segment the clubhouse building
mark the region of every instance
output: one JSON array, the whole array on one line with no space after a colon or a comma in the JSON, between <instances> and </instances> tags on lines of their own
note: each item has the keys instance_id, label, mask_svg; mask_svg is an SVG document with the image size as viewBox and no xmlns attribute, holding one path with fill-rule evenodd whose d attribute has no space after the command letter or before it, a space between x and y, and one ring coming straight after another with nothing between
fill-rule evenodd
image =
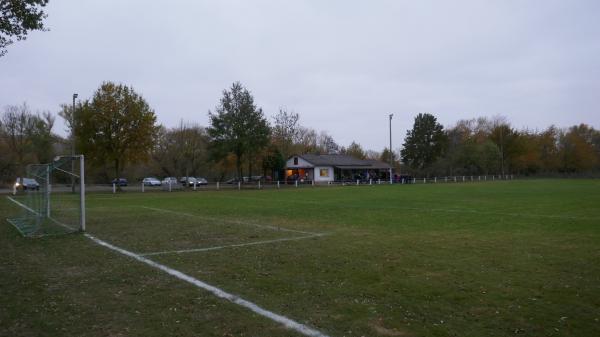
<instances>
[{"instance_id":1,"label":"clubhouse building","mask_svg":"<svg viewBox=\"0 0 600 337\"><path fill-rule=\"evenodd\" d=\"M286 162L285 173L286 180L310 181L317 183L327 183L335 181L378 180L389 180L390 168L390 164L376 160L364 160L355 158L351 156L339 154L329 154L325 155L311 154L304 154L291 156Z\"/></svg>"}]
</instances>

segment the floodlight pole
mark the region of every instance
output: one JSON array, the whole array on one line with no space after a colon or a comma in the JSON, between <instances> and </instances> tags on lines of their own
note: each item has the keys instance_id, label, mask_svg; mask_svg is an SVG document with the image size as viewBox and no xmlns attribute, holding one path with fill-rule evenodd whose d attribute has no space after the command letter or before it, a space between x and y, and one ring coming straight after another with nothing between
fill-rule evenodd
<instances>
[{"instance_id":1,"label":"floodlight pole","mask_svg":"<svg viewBox=\"0 0 600 337\"><path fill-rule=\"evenodd\" d=\"M51 210L50 197L51 192L50 171L50 164L47 164L46 167L46 217L49 218L51 217Z\"/></svg>"},{"instance_id":2,"label":"floodlight pole","mask_svg":"<svg viewBox=\"0 0 600 337\"><path fill-rule=\"evenodd\" d=\"M391 114L389 114L389 140L390 166L389 172L390 180L390 184L394 183L393 182L392 172L393 168L393 161L392 142L392 131L391 122L393 117L393 113Z\"/></svg>"},{"instance_id":3,"label":"floodlight pole","mask_svg":"<svg viewBox=\"0 0 600 337\"><path fill-rule=\"evenodd\" d=\"M85 200L85 162L83 154L79 156L80 160L80 209L81 207L80 214L80 231L85 232L86 227Z\"/></svg>"},{"instance_id":4,"label":"floodlight pole","mask_svg":"<svg viewBox=\"0 0 600 337\"><path fill-rule=\"evenodd\" d=\"M75 129L74 131L75 125L75 101L79 94L75 93L72 96L72 103L71 124L71 155L75 157ZM72 193L75 193L75 180L74 176L71 176L71 179ZM75 164L73 160L72 165L71 172L74 172L75 168Z\"/></svg>"}]
</instances>

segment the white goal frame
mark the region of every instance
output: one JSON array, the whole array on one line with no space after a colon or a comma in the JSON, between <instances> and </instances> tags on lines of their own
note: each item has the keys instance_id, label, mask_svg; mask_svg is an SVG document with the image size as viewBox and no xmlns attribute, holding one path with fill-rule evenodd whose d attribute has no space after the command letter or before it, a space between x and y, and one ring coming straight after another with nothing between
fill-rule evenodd
<instances>
[{"instance_id":1,"label":"white goal frame","mask_svg":"<svg viewBox=\"0 0 600 337\"><path fill-rule=\"evenodd\" d=\"M74 173L58 169L67 174L80 179L80 212L79 227L79 231L85 232L86 228L86 222L85 199L85 158L83 154L80 155L68 155L58 156L54 158L54 162L56 162L63 158L79 159L80 163L80 170L79 175ZM46 214L50 219L50 204L51 182L47 179L48 186L47 190L48 196L48 201L46 206L47 210Z\"/></svg>"}]
</instances>

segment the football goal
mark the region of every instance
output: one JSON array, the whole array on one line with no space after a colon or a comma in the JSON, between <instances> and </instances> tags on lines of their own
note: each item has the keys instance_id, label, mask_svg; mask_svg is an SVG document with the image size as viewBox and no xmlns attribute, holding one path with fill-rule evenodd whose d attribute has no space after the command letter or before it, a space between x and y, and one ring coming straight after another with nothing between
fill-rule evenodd
<instances>
[{"instance_id":1,"label":"football goal","mask_svg":"<svg viewBox=\"0 0 600 337\"><path fill-rule=\"evenodd\" d=\"M52 163L44 164L33 164L26 167L25 177L18 179L14 187L13 195L8 198L20 207L15 216L7 219L23 235L29 237L64 234L80 231L85 231L85 167L83 154L73 156L57 156Z\"/></svg>"}]
</instances>

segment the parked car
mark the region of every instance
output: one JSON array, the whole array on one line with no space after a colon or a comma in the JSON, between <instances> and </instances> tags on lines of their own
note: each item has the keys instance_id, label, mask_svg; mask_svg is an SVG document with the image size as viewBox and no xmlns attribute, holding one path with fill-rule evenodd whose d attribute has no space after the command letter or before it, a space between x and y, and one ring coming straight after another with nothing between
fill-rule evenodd
<instances>
[{"instance_id":1,"label":"parked car","mask_svg":"<svg viewBox=\"0 0 600 337\"><path fill-rule=\"evenodd\" d=\"M226 181L224 182L227 184L236 184L241 180L237 178L233 178ZM242 177L241 183L246 183L250 181L250 178L248 177Z\"/></svg>"},{"instance_id":2,"label":"parked car","mask_svg":"<svg viewBox=\"0 0 600 337\"><path fill-rule=\"evenodd\" d=\"M165 185L171 185L173 186L178 185L178 182L176 177L167 177L163 179L162 184Z\"/></svg>"},{"instance_id":3,"label":"parked car","mask_svg":"<svg viewBox=\"0 0 600 337\"><path fill-rule=\"evenodd\" d=\"M143 185L148 186L161 186L161 181L154 177L148 177L143 179Z\"/></svg>"},{"instance_id":4,"label":"parked car","mask_svg":"<svg viewBox=\"0 0 600 337\"><path fill-rule=\"evenodd\" d=\"M180 179L180 183L184 186L194 186L195 182L197 185L197 181L195 177L183 177Z\"/></svg>"},{"instance_id":5,"label":"parked car","mask_svg":"<svg viewBox=\"0 0 600 337\"><path fill-rule=\"evenodd\" d=\"M39 184L35 179L29 178L20 178L19 176L16 180L15 185L16 190L39 190L40 185Z\"/></svg>"},{"instance_id":6,"label":"parked car","mask_svg":"<svg viewBox=\"0 0 600 337\"><path fill-rule=\"evenodd\" d=\"M128 184L128 182L126 178L116 178L112 180L112 184L114 184L118 186L127 186Z\"/></svg>"},{"instance_id":7,"label":"parked car","mask_svg":"<svg viewBox=\"0 0 600 337\"><path fill-rule=\"evenodd\" d=\"M206 179L202 177L197 177L196 180L196 184L199 185L207 185L208 183L207 179Z\"/></svg>"},{"instance_id":8,"label":"parked car","mask_svg":"<svg viewBox=\"0 0 600 337\"><path fill-rule=\"evenodd\" d=\"M178 181L184 186L193 186L195 181L196 181L196 178L192 177L183 177Z\"/></svg>"}]
</instances>

